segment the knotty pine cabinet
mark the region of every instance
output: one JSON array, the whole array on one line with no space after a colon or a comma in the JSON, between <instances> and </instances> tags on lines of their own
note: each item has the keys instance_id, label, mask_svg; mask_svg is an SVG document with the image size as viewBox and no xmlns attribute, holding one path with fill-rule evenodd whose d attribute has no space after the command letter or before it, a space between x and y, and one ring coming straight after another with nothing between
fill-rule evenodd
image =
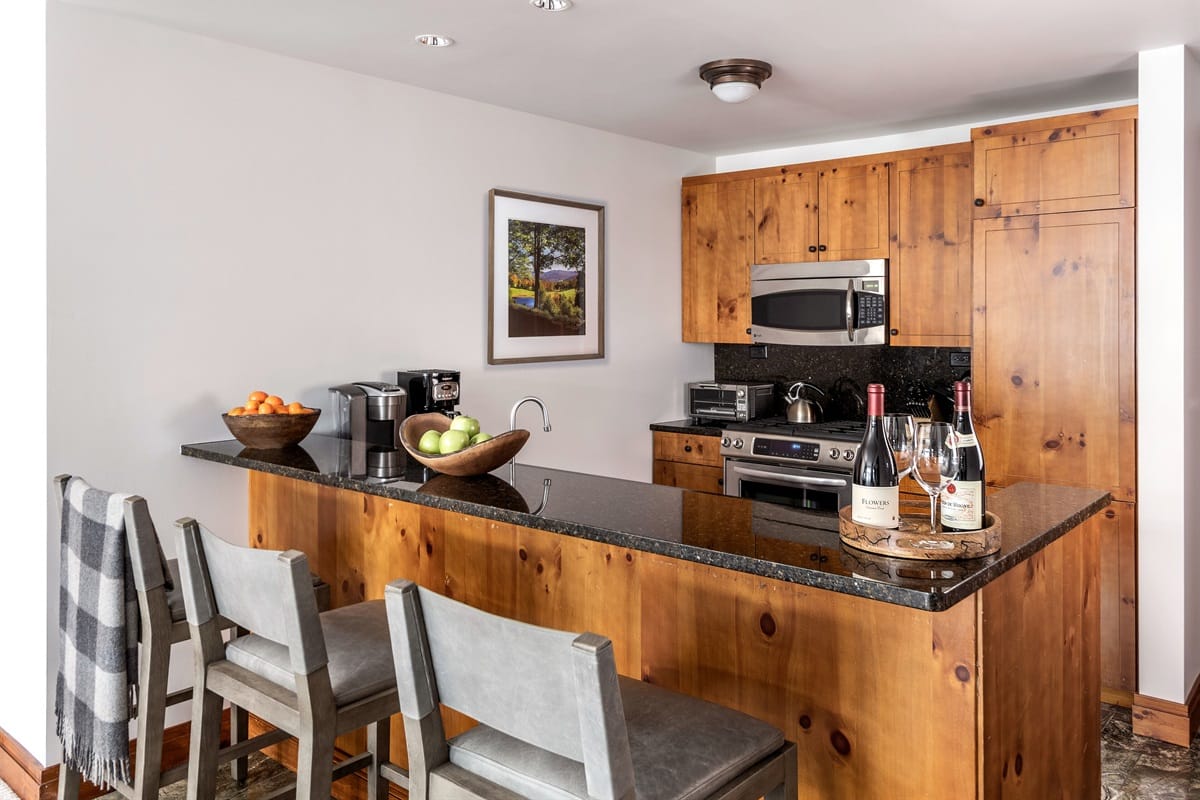
<instances>
[{"instance_id":1,"label":"knotty pine cabinet","mask_svg":"<svg viewBox=\"0 0 1200 800\"><path fill-rule=\"evenodd\" d=\"M1137 686L1137 590L1136 503L1114 502L1104 510L1083 524L1096 530L1100 541L1100 567L1101 685L1105 701L1129 706Z\"/></svg>"},{"instance_id":2,"label":"knotty pine cabinet","mask_svg":"<svg viewBox=\"0 0 1200 800\"><path fill-rule=\"evenodd\" d=\"M683 185L682 194L682 338L684 342L750 343L750 266L754 258L753 180L743 180Z\"/></svg>"},{"instance_id":3,"label":"knotty pine cabinet","mask_svg":"<svg viewBox=\"0 0 1200 800\"><path fill-rule=\"evenodd\" d=\"M723 494L723 460L720 454L720 437L658 431L653 431L653 483L715 494Z\"/></svg>"},{"instance_id":4,"label":"knotty pine cabinet","mask_svg":"<svg viewBox=\"0 0 1200 800\"><path fill-rule=\"evenodd\" d=\"M764 264L878 258L887 258L889 254L889 164L885 163L856 165L818 164L779 168L778 174L755 178L754 183L754 263Z\"/></svg>"},{"instance_id":5,"label":"knotty pine cabinet","mask_svg":"<svg viewBox=\"0 0 1200 800\"><path fill-rule=\"evenodd\" d=\"M889 310L890 344L904 346L971 347L972 220L973 160L970 142L940 148L920 156L896 159L891 170L891 246L889 266Z\"/></svg>"},{"instance_id":6,"label":"knotty pine cabinet","mask_svg":"<svg viewBox=\"0 0 1200 800\"><path fill-rule=\"evenodd\" d=\"M1136 105L1050 118L972 129L975 153L975 218L988 218L1131 207L1135 205L1135 131Z\"/></svg>"}]
</instances>

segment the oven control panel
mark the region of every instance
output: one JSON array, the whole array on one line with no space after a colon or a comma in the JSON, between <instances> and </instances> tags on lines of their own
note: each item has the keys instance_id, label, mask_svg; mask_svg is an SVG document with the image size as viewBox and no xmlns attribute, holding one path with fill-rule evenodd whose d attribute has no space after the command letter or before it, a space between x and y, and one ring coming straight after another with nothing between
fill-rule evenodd
<instances>
[{"instance_id":1,"label":"oven control panel","mask_svg":"<svg viewBox=\"0 0 1200 800\"><path fill-rule=\"evenodd\" d=\"M820 445L814 442L779 439L767 439L756 436L753 442L752 453L757 456L815 462L820 459Z\"/></svg>"},{"instance_id":2,"label":"oven control panel","mask_svg":"<svg viewBox=\"0 0 1200 800\"><path fill-rule=\"evenodd\" d=\"M829 467L841 471L850 471L858 448L857 443L839 442L822 439L802 439L792 436L738 432L728 433L721 441L721 456L760 460L765 463L787 464L792 463Z\"/></svg>"}]
</instances>

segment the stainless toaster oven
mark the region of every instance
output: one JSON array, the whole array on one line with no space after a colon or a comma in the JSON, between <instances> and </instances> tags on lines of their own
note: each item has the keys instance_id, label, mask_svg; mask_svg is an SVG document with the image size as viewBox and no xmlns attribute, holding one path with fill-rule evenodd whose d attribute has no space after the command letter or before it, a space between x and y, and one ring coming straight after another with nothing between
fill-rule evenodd
<instances>
[{"instance_id":1,"label":"stainless toaster oven","mask_svg":"<svg viewBox=\"0 0 1200 800\"><path fill-rule=\"evenodd\" d=\"M774 384L694 382L686 384L686 415L697 420L743 422L772 414Z\"/></svg>"}]
</instances>

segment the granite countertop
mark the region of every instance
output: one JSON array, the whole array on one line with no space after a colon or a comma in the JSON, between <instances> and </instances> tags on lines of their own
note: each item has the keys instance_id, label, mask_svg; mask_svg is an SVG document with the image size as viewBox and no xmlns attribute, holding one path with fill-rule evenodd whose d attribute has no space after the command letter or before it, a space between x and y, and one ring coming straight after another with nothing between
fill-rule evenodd
<instances>
[{"instance_id":1,"label":"granite countertop","mask_svg":"<svg viewBox=\"0 0 1200 800\"><path fill-rule=\"evenodd\" d=\"M704 436L721 436L724 430L724 424L719 421L709 421L697 422L691 419L680 420L652 423L649 427L651 431L697 435Z\"/></svg>"},{"instance_id":2,"label":"granite countertop","mask_svg":"<svg viewBox=\"0 0 1200 800\"><path fill-rule=\"evenodd\" d=\"M1112 501L1109 494L1097 490L1027 483L1014 485L988 498L989 507L1004 523L1002 550L992 556L964 561L921 561L878 556L846 546L839 540L836 517L777 505L638 482L520 464L475 479L438 475L400 453L391 478L349 474L356 455L349 440L311 434L298 446L281 450L248 450L235 440L182 445L182 455L300 480L450 510L509 523L929 611L946 610L1055 540Z\"/></svg>"}]
</instances>

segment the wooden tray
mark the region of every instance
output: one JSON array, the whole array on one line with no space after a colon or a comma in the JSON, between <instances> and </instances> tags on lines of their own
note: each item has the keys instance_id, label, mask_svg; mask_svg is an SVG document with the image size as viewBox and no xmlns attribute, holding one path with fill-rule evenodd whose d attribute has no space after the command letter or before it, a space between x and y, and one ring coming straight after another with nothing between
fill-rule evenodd
<instances>
[{"instance_id":1,"label":"wooden tray","mask_svg":"<svg viewBox=\"0 0 1200 800\"><path fill-rule=\"evenodd\" d=\"M839 510L839 536L845 544L869 552L893 557L928 560L948 560L977 558L995 553L1000 549L1002 525L999 519L990 512L985 513L985 527L979 530L963 533L932 531L927 517L902 516L899 529L883 529L857 523L852 520L850 505Z\"/></svg>"}]
</instances>

